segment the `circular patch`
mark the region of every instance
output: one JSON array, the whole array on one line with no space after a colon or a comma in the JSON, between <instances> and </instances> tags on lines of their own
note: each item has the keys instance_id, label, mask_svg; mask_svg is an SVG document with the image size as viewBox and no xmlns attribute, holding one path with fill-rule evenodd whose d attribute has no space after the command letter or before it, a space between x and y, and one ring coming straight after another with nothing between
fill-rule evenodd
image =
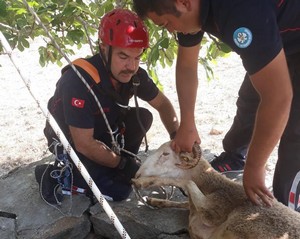
<instances>
[{"instance_id":1,"label":"circular patch","mask_svg":"<svg viewBox=\"0 0 300 239\"><path fill-rule=\"evenodd\" d=\"M246 48L251 44L252 40L252 33L249 29L244 27L240 27L235 31L233 35L233 39L236 45L240 48Z\"/></svg>"}]
</instances>

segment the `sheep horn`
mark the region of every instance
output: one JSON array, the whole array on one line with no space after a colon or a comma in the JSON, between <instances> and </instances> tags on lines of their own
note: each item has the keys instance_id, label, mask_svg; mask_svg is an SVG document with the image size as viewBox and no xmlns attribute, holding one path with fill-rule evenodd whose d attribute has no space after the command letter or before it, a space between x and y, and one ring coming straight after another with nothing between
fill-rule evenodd
<instances>
[{"instance_id":1,"label":"sheep horn","mask_svg":"<svg viewBox=\"0 0 300 239\"><path fill-rule=\"evenodd\" d=\"M199 144L195 143L192 150L193 156L191 156L191 154L185 152L181 152L179 156L181 161L181 162L175 165L178 167L184 169L189 169L195 167L199 162L202 155L201 149Z\"/></svg>"}]
</instances>

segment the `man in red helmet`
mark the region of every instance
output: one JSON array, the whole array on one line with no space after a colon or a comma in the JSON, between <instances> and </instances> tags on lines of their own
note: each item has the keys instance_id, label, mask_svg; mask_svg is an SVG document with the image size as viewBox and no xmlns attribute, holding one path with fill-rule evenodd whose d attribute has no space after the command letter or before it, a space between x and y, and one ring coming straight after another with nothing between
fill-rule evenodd
<instances>
[{"instance_id":1,"label":"man in red helmet","mask_svg":"<svg viewBox=\"0 0 300 239\"><path fill-rule=\"evenodd\" d=\"M152 123L153 117L148 109L136 107L128 107L129 100L133 95L147 102L159 112L162 122L172 138L178 127L177 117L173 106L163 93L159 90L143 69L139 67L140 57L148 46L148 35L147 30L142 21L131 10L117 9L108 13L102 18L99 30L99 41L100 54L95 55L90 58L77 60L73 62L76 67L94 92L101 106L101 111L94 97L70 66L65 67L62 71L63 73L57 84L55 93L48 102L48 108L98 187L101 193L111 200L118 201L126 199L131 191L130 180L135 174L139 167L139 163L133 155L127 153L137 154L142 140ZM56 156L56 165L42 165L35 167L36 178L40 186L41 196L49 203L54 204L59 203L63 196L55 189L59 183L64 194L71 194L71 188L76 191L83 192L87 191L91 194L90 189L81 175L61 146L57 145L56 136L47 122L44 131L49 143L50 149ZM113 139L125 150L111 150ZM114 133L110 135L109 126ZM73 178L71 184L69 178Z\"/></svg>"}]
</instances>

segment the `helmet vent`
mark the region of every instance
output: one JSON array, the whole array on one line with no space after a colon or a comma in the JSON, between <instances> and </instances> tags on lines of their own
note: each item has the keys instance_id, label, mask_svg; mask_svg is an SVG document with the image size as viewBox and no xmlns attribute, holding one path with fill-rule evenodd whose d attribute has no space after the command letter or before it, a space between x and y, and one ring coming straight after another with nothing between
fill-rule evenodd
<instances>
[{"instance_id":1,"label":"helmet vent","mask_svg":"<svg viewBox=\"0 0 300 239\"><path fill-rule=\"evenodd\" d=\"M99 28L98 36L102 43L112 46L116 47L125 48L147 48L149 45L149 39L147 29L142 20L135 13L125 9L116 9L111 12L109 12L103 16L100 23Z\"/></svg>"}]
</instances>

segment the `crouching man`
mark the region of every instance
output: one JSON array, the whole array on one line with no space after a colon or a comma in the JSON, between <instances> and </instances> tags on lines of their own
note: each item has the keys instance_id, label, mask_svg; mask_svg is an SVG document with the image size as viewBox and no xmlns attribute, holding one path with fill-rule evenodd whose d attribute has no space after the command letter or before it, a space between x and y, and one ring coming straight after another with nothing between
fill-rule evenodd
<instances>
[{"instance_id":1,"label":"crouching man","mask_svg":"<svg viewBox=\"0 0 300 239\"><path fill-rule=\"evenodd\" d=\"M62 71L62 75L57 84L55 92L48 102L48 108L101 192L106 197L114 201L120 201L126 199L131 191L130 180L135 174L139 167L139 163L133 155L124 152L118 153L112 149L112 137L107 126L107 121L113 132L113 136L120 145L127 151L137 155L143 138L151 126L153 119L151 112L145 108L133 107L128 107L129 99L134 96L146 101L159 112L161 120L172 138L175 134L179 124L174 108L170 102L149 77L145 70L139 67L140 59L149 42L147 30L142 21L131 10L117 9L108 13L102 18L99 29L99 53L87 59L79 59L73 62L76 67L90 85L102 107L103 113L99 108L94 97L70 66L66 66ZM66 153L57 143L57 138L50 125L47 122L44 132L51 150L56 156L55 165L40 165L36 167L35 172L36 178L40 186L41 195L48 203L55 204L60 202L62 195L55 190L59 184L63 187L63 194L71 194L72 189L79 192L83 192L92 195L91 191L70 157Z\"/></svg>"}]
</instances>

